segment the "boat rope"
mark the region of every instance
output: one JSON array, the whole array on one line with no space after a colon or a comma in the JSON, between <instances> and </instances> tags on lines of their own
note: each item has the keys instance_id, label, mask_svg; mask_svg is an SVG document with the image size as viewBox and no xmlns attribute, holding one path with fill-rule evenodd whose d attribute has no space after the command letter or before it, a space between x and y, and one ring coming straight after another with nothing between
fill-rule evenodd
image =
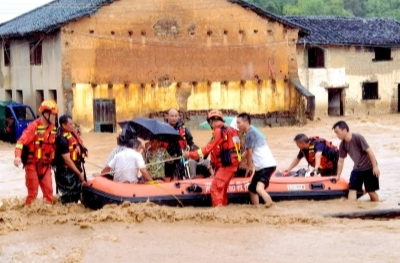
<instances>
[{"instance_id":1,"label":"boat rope","mask_svg":"<svg viewBox=\"0 0 400 263\"><path fill-rule=\"evenodd\" d=\"M179 204L183 207L184 207L183 203L181 202L177 196L172 193L167 189L161 186L161 182L157 181L147 181L149 182L145 182L145 184L153 185L162 189L165 191L177 200Z\"/></svg>"}]
</instances>

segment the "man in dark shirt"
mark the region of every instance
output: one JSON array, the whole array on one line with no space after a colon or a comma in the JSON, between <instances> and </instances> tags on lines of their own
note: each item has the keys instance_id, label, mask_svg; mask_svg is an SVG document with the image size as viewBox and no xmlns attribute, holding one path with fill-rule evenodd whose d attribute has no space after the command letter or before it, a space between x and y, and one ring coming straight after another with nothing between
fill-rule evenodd
<instances>
[{"instance_id":1,"label":"man in dark shirt","mask_svg":"<svg viewBox=\"0 0 400 263\"><path fill-rule=\"evenodd\" d=\"M166 122L176 130L181 136L180 140L170 141L169 140L168 145L166 148L170 156L175 157L182 156L182 150L186 150L187 146L191 147L194 145L193 138L189 129L185 126L183 121L179 118L179 113L176 109L172 108L166 113ZM177 160L172 163L165 163L165 173L166 177L172 177L176 176L182 178L185 174L183 164L180 160Z\"/></svg>"},{"instance_id":2,"label":"man in dark shirt","mask_svg":"<svg viewBox=\"0 0 400 263\"><path fill-rule=\"evenodd\" d=\"M350 133L348 125L343 121L339 121L333 125L333 129L337 137L342 141L339 147L339 157L337 172L337 180L339 180L342 172L344 160L347 156L349 154L354 163L353 171L351 173L349 183L349 189L348 200L357 201L357 191L361 191L363 184L367 193L369 194L371 201L379 201L379 198L376 192L379 188L379 179L380 173L375 155L362 135L355 133Z\"/></svg>"},{"instance_id":3,"label":"man in dark shirt","mask_svg":"<svg viewBox=\"0 0 400 263\"><path fill-rule=\"evenodd\" d=\"M296 158L292 162L288 169L284 172L289 172L296 166L297 166L303 157L305 158L309 165L313 167L312 175L331 176L336 175L337 171L337 164L339 157L338 149L329 142L324 139L317 137L313 137L309 138L304 134L298 134L294 139L297 146L300 150Z\"/></svg>"},{"instance_id":4,"label":"man in dark shirt","mask_svg":"<svg viewBox=\"0 0 400 263\"><path fill-rule=\"evenodd\" d=\"M82 156L88 151L84 148L81 140L75 129L74 123L71 116L67 115L63 115L59 119L60 128L59 129L56 141L55 175L56 184L61 196L60 199L62 204L73 202L78 202L80 198L81 185L84 180L82 165Z\"/></svg>"}]
</instances>

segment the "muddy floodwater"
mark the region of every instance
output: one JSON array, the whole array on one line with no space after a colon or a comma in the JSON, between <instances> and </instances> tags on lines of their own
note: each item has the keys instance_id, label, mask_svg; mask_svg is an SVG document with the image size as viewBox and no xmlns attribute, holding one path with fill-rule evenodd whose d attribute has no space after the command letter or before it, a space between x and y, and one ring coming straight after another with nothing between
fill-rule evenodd
<instances>
[{"instance_id":1,"label":"muddy floodwater","mask_svg":"<svg viewBox=\"0 0 400 263\"><path fill-rule=\"evenodd\" d=\"M56 204L51 208L43 206L40 192L39 199L30 207L23 206L26 189L24 183L24 171L13 166L13 145L0 142L0 238L0 262L58 262L62 263L121 262L327 262L400 262L400 220L383 220L338 219L322 217L327 213L379 209L400 208L400 157L400 114L368 117L345 117L351 131L362 133L376 155L381 173L379 194L381 202L371 203L365 195L356 203L345 200L315 201L294 201L280 202L270 209L245 205L231 205L222 208L162 207L150 203L138 204L124 204L120 206L108 206L98 211L91 211L78 204L63 206ZM262 128L263 132L281 170L285 169L296 155L298 150L293 142L294 135L303 132L310 136L315 135L331 140L338 146L339 141L331 130L332 125L339 118L325 118L308 123L305 127ZM89 175L97 172L111 150L115 147L117 134L83 133L83 139L90 152L86 167ZM193 131L195 143L201 146L207 142L211 135L211 131ZM343 177L348 179L353 162L348 158L345 162ZM302 161L299 167L307 167L306 161Z\"/></svg>"}]
</instances>

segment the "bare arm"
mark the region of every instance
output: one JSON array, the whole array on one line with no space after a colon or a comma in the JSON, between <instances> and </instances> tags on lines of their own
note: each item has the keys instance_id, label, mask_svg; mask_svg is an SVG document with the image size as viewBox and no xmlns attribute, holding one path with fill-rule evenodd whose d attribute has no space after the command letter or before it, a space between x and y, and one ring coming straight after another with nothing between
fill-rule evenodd
<instances>
[{"instance_id":1,"label":"bare arm","mask_svg":"<svg viewBox=\"0 0 400 263\"><path fill-rule=\"evenodd\" d=\"M319 169L321 162L322 152L316 152L315 157L315 165L314 169L317 171Z\"/></svg>"},{"instance_id":2,"label":"bare arm","mask_svg":"<svg viewBox=\"0 0 400 263\"><path fill-rule=\"evenodd\" d=\"M81 182L84 181L84 177L80 171L78 169L73 161L72 161L70 157L70 153L67 153L62 155L64 161L68 168L72 170L78 177Z\"/></svg>"},{"instance_id":3,"label":"bare arm","mask_svg":"<svg viewBox=\"0 0 400 263\"><path fill-rule=\"evenodd\" d=\"M339 158L337 168L337 174L336 179L339 180L343 169L344 159L345 158Z\"/></svg>"},{"instance_id":4,"label":"bare arm","mask_svg":"<svg viewBox=\"0 0 400 263\"><path fill-rule=\"evenodd\" d=\"M300 159L296 157L292 162L288 169L286 170L289 172L295 167L298 165L301 160L302 159Z\"/></svg>"},{"instance_id":5,"label":"bare arm","mask_svg":"<svg viewBox=\"0 0 400 263\"><path fill-rule=\"evenodd\" d=\"M101 176L103 176L103 177L111 171L111 167L107 166L101 171Z\"/></svg>"},{"instance_id":6,"label":"bare arm","mask_svg":"<svg viewBox=\"0 0 400 263\"><path fill-rule=\"evenodd\" d=\"M371 148L367 148L369 149L366 149L366 151L370 159L373 166L373 170L374 176L375 174L378 178L380 174L380 172L378 168L378 164L374 154Z\"/></svg>"},{"instance_id":7,"label":"bare arm","mask_svg":"<svg viewBox=\"0 0 400 263\"><path fill-rule=\"evenodd\" d=\"M147 181L153 181L152 177L150 175L146 169L147 168L143 168L141 169L140 170L140 171L142 175L146 180Z\"/></svg>"},{"instance_id":8,"label":"bare arm","mask_svg":"<svg viewBox=\"0 0 400 263\"><path fill-rule=\"evenodd\" d=\"M247 148L245 154L245 155L247 159L247 164L248 168L252 167L253 162L252 161L252 148Z\"/></svg>"}]
</instances>

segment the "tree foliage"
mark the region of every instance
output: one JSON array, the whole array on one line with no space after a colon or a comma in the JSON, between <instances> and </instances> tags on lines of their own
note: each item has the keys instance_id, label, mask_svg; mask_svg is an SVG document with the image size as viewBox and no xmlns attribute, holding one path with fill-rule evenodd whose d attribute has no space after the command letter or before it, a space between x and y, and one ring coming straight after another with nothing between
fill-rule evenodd
<instances>
[{"instance_id":1,"label":"tree foliage","mask_svg":"<svg viewBox=\"0 0 400 263\"><path fill-rule=\"evenodd\" d=\"M345 16L370 17L389 17L394 18L400 21L400 0L246 0L270 12L280 15L295 15L299 16L306 15L322 15Z\"/></svg>"}]
</instances>

